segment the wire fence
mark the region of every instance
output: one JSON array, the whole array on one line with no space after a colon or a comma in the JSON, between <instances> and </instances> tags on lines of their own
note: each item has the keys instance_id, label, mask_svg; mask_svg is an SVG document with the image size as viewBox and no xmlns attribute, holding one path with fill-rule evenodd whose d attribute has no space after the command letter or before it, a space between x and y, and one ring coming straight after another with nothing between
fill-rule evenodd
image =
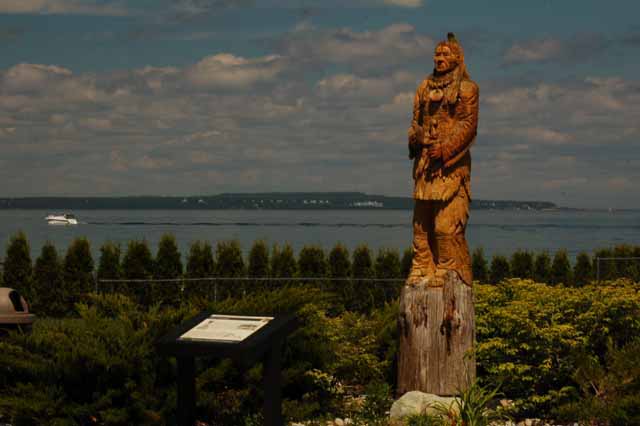
<instances>
[{"instance_id":1,"label":"wire fence","mask_svg":"<svg viewBox=\"0 0 640 426\"><path fill-rule=\"evenodd\" d=\"M594 261L595 265L595 278L598 282L602 280L613 279L621 277L629 278L636 281L640 280L640 257L595 257Z\"/></svg>"},{"instance_id":2,"label":"wire fence","mask_svg":"<svg viewBox=\"0 0 640 426\"><path fill-rule=\"evenodd\" d=\"M156 303L175 304L192 299L207 300L217 302L227 299L242 299L257 293L285 288L315 288L328 295L335 297L345 305L356 309L382 305L397 298L405 278L338 278L316 277L213 277L191 278L184 277L171 279L95 279L95 293L120 293L133 298L143 305Z\"/></svg>"}]
</instances>

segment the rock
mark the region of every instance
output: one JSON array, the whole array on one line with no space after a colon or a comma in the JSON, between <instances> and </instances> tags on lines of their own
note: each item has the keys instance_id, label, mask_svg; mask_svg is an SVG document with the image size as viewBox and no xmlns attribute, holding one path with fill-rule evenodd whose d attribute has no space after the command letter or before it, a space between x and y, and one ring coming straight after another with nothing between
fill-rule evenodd
<instances>
[{"instance_id":1,"label":"rock","mask_svg":"<svg viewBox=\"0 0 640 426\"><path fill-rule=\"evenodd\" d=\"M509 408L513 406L513 400L507 399L501 399L499 402L501 407L506 408L504 409Z\"/></svg>"},{"instance_id":2,"label":"rock","mask_svg":"<svg viewBox=\"0 0 640 426\"><path fill-rule=\"evenodd\" d=\"M399 419L412 415L418 415L422 414L437 415L442 414L437 407L443 407L451 408L457 411L457 404L453 404L457 399L453 397L442 397L437 395L425 393L418 391L411 391L406 393L393 404L390 411L390 417L392 420Z\"/></svg>"},{"instance_id":3,"label":"rock","mask_svg":"<svg viewBox=\"0 0 640 426\"><path fill-rule=\"evenodd\" d=\"M345 424L345 423L342 419L338 418L337 417L334 421L334 425L337 426L344 426Z\"/></svg>"}]
</instances>

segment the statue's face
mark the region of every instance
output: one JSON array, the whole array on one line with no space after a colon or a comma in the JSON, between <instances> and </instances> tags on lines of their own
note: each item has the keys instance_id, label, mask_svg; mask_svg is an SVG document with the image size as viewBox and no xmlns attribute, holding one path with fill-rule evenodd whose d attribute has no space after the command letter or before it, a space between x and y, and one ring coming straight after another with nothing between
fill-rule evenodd
<instances>
[{"instance_id":1,"label":"statue's face","mask_svg":"<svg viewBox=\"0 0 640 426\"><path fill-rule=\"evenodd\" d=\"M440 73L444 73L453 70L458 64L458 59L448 46L444 45L437 45L434 56L434 64L436 71Z\"/></svg>"}]
</instances>

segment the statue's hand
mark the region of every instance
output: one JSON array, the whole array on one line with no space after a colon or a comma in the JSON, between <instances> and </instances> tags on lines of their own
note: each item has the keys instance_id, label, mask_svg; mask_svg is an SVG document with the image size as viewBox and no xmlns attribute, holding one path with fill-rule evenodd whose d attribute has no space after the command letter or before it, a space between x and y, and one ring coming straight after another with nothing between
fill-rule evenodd
<instances>
[{"instance_id":1,"label":"statue's hand","mask_svg":"<svg viewBox=\"0 0 640 426\"><path fill-rule=\"evenodd\" d=\"M427 151L427 154L430 159L441 159L442 157L442 148L440 144L436 143L437 144L430 145Z\"/></svg>"}]
</instances>

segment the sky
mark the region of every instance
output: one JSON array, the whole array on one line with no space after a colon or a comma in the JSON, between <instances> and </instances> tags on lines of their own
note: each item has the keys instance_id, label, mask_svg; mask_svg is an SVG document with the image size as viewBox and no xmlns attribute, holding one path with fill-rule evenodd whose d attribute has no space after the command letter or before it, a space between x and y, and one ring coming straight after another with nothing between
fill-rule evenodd
<instances>
[{"instance_id":1,"label":"sky","mask_svg":"<svg viewBox=\"0 0 640 426\"><path fill-rule=\"evenodd\" d=\"M0 197L45 196L193 195L232 192L313 191L360 191L372 194L411 196L412 184L406 139L415 89L433 69L432 54L436 43L454 31L465 50L468 71L480 87L480 119L477 139L472 149L472 196L477 199L549 200L563 206L594 208L640 208L640 3L636 0L470 0L448 1L423 0L0 0Z\"/></svg>"}]
</instances>

